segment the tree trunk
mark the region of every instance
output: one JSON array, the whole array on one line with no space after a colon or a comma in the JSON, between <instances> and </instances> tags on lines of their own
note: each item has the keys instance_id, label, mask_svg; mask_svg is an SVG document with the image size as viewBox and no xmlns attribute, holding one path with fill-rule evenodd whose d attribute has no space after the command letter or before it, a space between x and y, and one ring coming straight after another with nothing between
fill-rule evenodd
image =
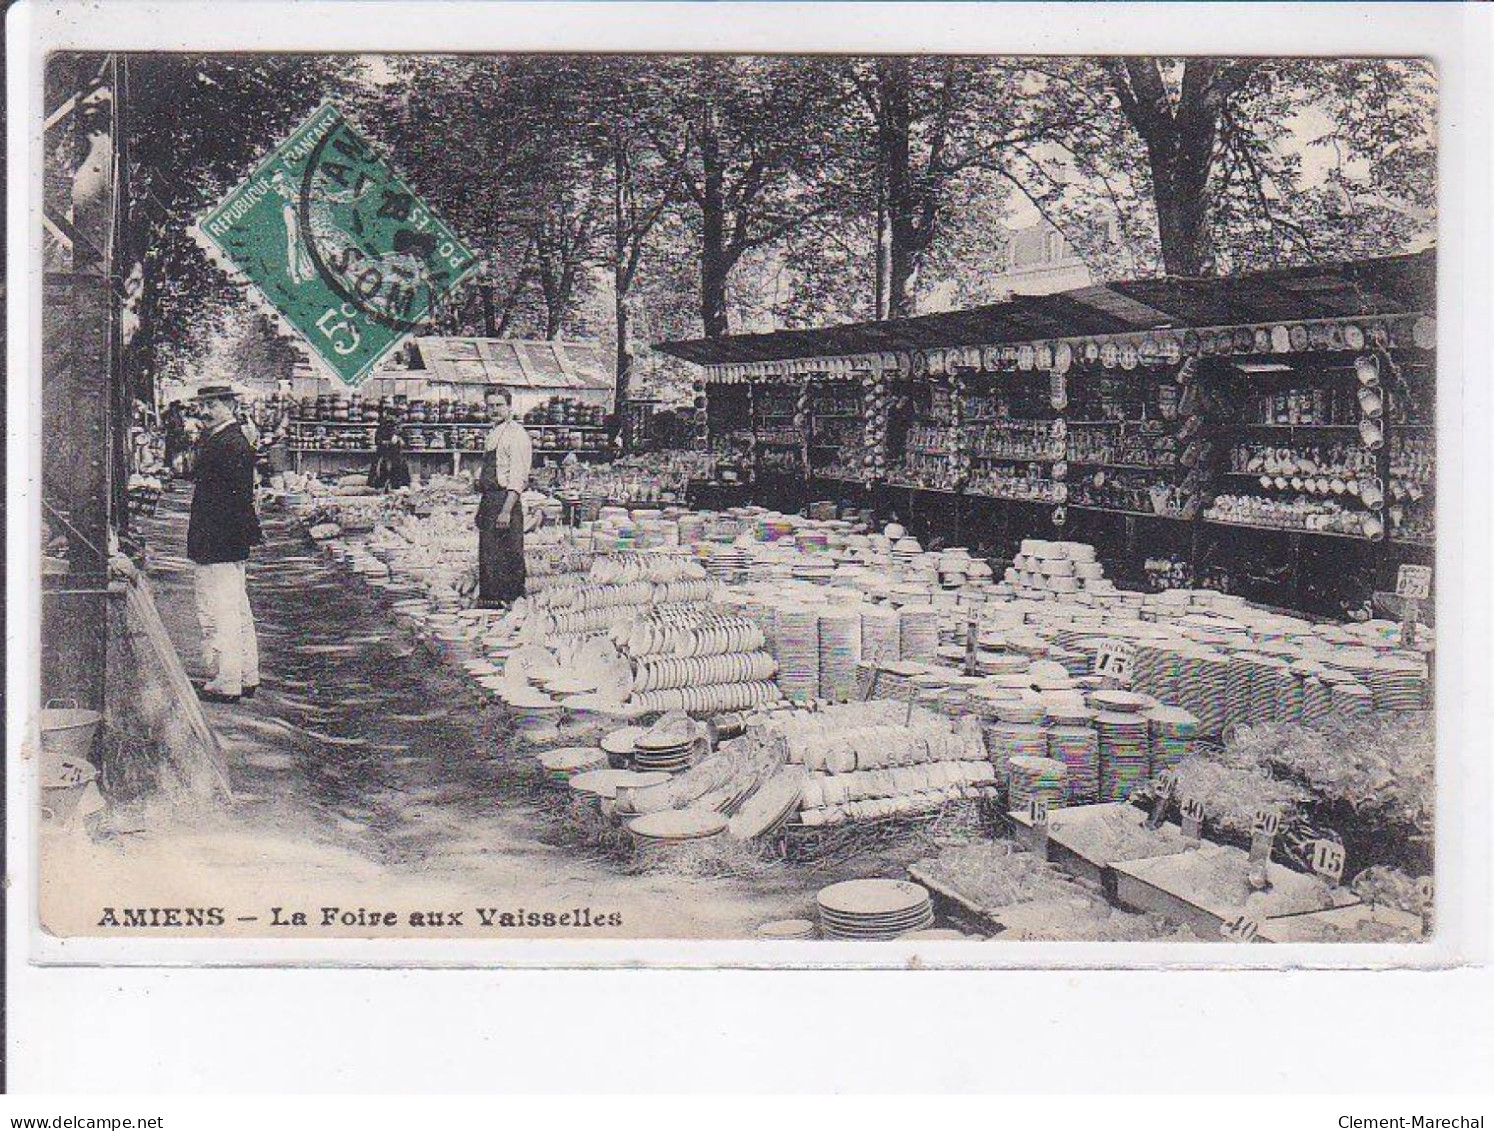
<instances>
[{"instance_id":1,"label":"tree trunk","mask_svg":"<svg viewBox=\"0 0 1494 1131\"><path fill-rule=\"evenodd\" d=\"M701 313L705 336L711 338L724 336L729 333L727 309L727 281L733 262L727 246L724 172L716 114L716 62L709 58L705 61L706 77L703 94L700 146L702 162L702 216Z\"/></svg>"},{"instance_id":2,"label":"tree trunk","mask_svg":"<svg viewBox=\"0 0 1494 1131\"><path fill-rule=\"evenodd\" d=\"M631 284L629 264L628 229L625 202L628 180L626 155L620 135L615 130L613 140L614 178L613 250L615 327L616 346L615 353L614 410L619 419L623 418L630 390L631 366L629 313L627 300ZM626 445L626 429L621 429L619 433Z\"/></svg>"},{"instance_id":3,"label":"tree trunk","mask_svg":"<svg viewBox=\"0 0 1494 1131\"><path fill-rule=\"evenodd\" d=\"M879 102L878 138L886 205L885 233L879 230L878 263L885 313L881 317L898 318L913 314L912 284L916 274L916 261L921 250L918 246L917 215L918 202L911 165L910 140L912 117L908 63L904 57L879 60L877 66Z\"/></svg>"},{"instance_id":4,"label":"tree trunk","mask_svg":"<svg viewBox=\"0 0 1494 1131\"><path fill-rule=\"evenodd\" d=\"M1161 250L1167 275L1197 277L1212 273L1213 259L1208 223L1208 162L1202 166L1171 147L1149 146L1149 164L1152 176Z\"/></svg>"}]
</instances>

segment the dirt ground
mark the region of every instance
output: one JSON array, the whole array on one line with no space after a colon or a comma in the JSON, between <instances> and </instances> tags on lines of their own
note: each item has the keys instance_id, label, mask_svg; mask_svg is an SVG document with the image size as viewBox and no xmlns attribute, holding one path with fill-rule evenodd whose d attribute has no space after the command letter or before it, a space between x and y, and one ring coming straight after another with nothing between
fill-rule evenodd
<instances>
[{"instance_id":1,"label":"dirt ground","mask_svg":"<svg viewBox=\"0 0 1494 1131\"><path fill-rule=\"evenodd\" d=\"M446 666L400 627L376 591L323 555L291 517L271 511L264 520L266 539L249 566L249 591L259 630L264 684L253 701L205 707L225 749L234 796L232 805L126 804L111 808L95 835L48 835L43 842L42 919L57 934L312 936L747 938L766 920L810 916L817 888L851 875L897 875L926 845L904 843L819 865L773 861L727 875L691 876L635 871L626 861L568 839L564 794L536 787L529 756L508 736L502 715L460 671ZM150 582L169 633L193 678L201 678L190 563L182 556L190 487L176 486L147 525ZM224 924L138 930L110 925L108 908L122 923L125 908L219 908ZM461 925L404 931L410 912L462 910ZM555 914L552 926L505 926L501 914ZM356 910L397 913L400 926L369 926ZM477 908L494 909L496 927L484 927ZM289 925L299 911L307 925Z\"/></svg>"}]
</instances>

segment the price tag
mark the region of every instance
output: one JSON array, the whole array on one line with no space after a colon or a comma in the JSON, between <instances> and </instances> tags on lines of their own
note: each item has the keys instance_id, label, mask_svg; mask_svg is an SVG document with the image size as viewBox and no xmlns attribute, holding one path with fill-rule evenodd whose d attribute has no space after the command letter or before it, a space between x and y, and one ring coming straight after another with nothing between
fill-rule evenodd
<instances>
[{"instance_id":1,"label":"price tag","mask_svg":"<svg viewBox=\"0 0 1494 1131\"><path fill-rule=\"evenodd\" d=\"M1418 893L1421 899L1422 909L1421 913L1423 934L1429 936L1433 933L1435 906L1433 877L1428 876L1418 878L1417 885Z\"/></svg>"},{"instance_id":2,"label":"price tag","mask_svg":"<svg viewBox=\"0 0 1494 1131\"><path fill-rule=\"evenodd\" d=\"M1135 645L1129 641L1104 640L1099 647L1095 663L1094 674L1128 684L1136 651Z\"/></svg>"},{"instance_id":3,"label":"price tag","mask_svg":"<svg viewBox=\"0 0 1494 1131\"><path fill-rule=\"evenodd\" d=\"M1193 797L1183 798L1181 805L1181 813L1182 817L1181 828L1183 837L1196 847L1201 840L1201 831L1204 818L1204 806L1200 799Z\"/></svg>"},{"instance_id":4,"label":"price tag","mask_svg":"<svg viewBox=\"0 0 1494 1131\"><path fill-rule=\"evenodd\" d=\"M1399 567L1396 586L1396 594L1403 598L1422 600L1429 599L1433 572L1432 567L1406 564Z\"/></svg>"},{"instance_id":5,"label":"price tag","mask_svg":"<svg viewBox=\"0 0 1494 1131\"><path fill-rule=\"evenodd\" d=\"M1343 875L1346 859L1344 847L1332 840L1320 839L1314 842L1311 860L1311 865L1314 872L1331 886L1337 886Z\"/></svg>"},{"instance_id":6,"label":"price tag","mask_svg":"<svg viewBox=\"0 0 1494 1131\"><path fill-rule=\"evenodd\" d=\"M1158 829L1164 822L1167 809L1176 789L1176 777L1169 771L1165 771L1155 779L1153 805L1144 826L1151 830Z\"/></svg>"},{"instance_id":7,"label":"price tag","mask_svg":"<svg viewBox=\"0 0 1494 1131\"><path fill-rule=\"evenodd\" d=\"M973 617L967 621L967 628L965 644L965 675L970 676L975 676L979 674L978 665L978 649L979 621Z\"/></svg>"},{"instance_id":8,"label":"price tag","mask_svg":"<svg viewBox=\"0 0 1494 1131\"><path fill-rule=\"evenodd\" d=\"M1048 841L1050 830L1048 801L1042 797L1035 797L1029 802L1028 816L1032 826L1032 852L1046 859Z\"/></svg>"},{"instance_id":9,"label":"price tag","mask_svg":"<svg viewBox=\"0 0 1494 1131\"><path fill-rule=\"evenodd\" d=\"M1229 941L1239 943L1252 943L1259 933L1260 923L1258 919L1242 913L1233 920L1221 925L1220 930L1221 935Z\"/></svg>"},{"instance_id":10,"label":"price tag","mask_svg":"<svg viewBox=\"0 0 1494 1131\"><path fill-rule=\"evenodd\" d=\"M1269 861L1273 842L1279 828L1279 815L1276 811L1264 808L1257 811L1252 826L1252 834L1249 858L1252 864L1260 865Z\"/></svg>"}]
</instances>

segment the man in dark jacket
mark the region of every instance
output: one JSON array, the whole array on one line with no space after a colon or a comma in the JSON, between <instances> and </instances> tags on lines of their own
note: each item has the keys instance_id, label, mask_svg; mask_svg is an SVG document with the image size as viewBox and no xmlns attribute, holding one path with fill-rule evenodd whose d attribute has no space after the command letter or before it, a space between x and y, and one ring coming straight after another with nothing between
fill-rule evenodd
<instances>
[{"instance_id":1,"label":"man in dark jacket","mask_svg":"<svg viewBox=\"0 0 1494 1131\"><path fill-rule=\"evenodd\" d=\"M259 682L257 636L247 596L245 565L252 547L262 540L254 499L255 454L234 416L234 392L229 386L211 385L201 387L194 402L204 430L195 459L195 482L187 538L187 555L195 564L195 600L204 640L204 662L210 677L199 693L204 700L231 703L254 694Z\"/></svg>"}]
</instances>

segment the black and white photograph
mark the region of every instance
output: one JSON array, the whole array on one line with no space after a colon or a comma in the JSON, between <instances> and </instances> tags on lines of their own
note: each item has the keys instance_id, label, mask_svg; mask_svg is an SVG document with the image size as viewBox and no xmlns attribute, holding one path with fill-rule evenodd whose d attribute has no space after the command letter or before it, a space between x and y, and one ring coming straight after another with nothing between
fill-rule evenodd
<instances>
[{"instance_id":1,"label":"black and white photograph","mask_svg":"<svg viewBox=\"0 0 1494 1131\"><path fill-rule=\"evenodd\" d=\"M817 944L924 943L957 962L999 962L1003 943L1382 944L1415 950L1435 938L1438 624L1438 69L1430 58L1393 56L59 51L45 60L41 236L40 654L36 751L39 927L50 937L105 939L737 940L813 963Z\"/></svg>"}]
</instances>

